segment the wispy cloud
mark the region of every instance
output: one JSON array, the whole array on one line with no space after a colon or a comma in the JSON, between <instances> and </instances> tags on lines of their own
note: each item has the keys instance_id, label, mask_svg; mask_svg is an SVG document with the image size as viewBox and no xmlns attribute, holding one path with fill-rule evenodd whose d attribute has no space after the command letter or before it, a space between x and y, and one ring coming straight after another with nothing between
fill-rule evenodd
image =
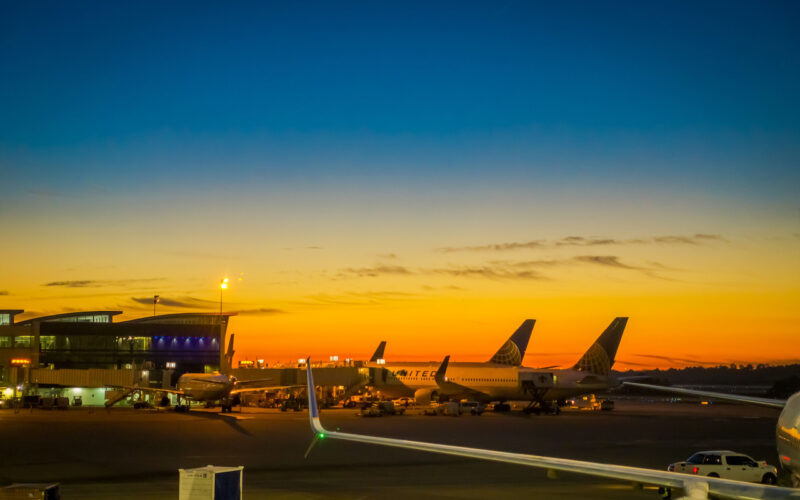
<instances>
[{"instance_id":1,"label":"wispy cloud","mask_svg":"<svg viewBox=\"0 0 800 500\"><path fill-rule=\"evenodd\" d=\"M9 294L10 293L6 290L0 290L0 296L8 296Z\"/></svg>"},{"instance_id":2,"label":"wispy cloud","mask_svg":"<svg viewBox=\"0 0 800 500\"><path fill-rule=\"evenodd\" d=\"M145 279L133 279L111 280L74 280L54 281L43 284L42 286L53 287L79 288L98 287L128 286L132 284L153 282L165 280L163 278L147 278Z\"/></svg>"},{"instance_id":3,"label":"wispy cloud","mask_svg":"<svg viewBox=\"0 0 800 500\"><path fill-rule=\"evenodd\" d=\"M521 269L542 267L547 268L562 265L568 263L568 261L555 259L549 260L539 260L517 261L498 260L490 261L491 265L510 267Z\"/></svg>"},{"instance_id":4,"label":"wispy cloud","mask_svg":"<svg viewBox=\"0 0 800 500\"><path fill-rule=\"evenodd\" d=\"M241 315L274 315L285 314L288 312L282 309L272 308L256 308L252 309L247 309L237 310L236 312Z\"/></svg>"},{"instance_id":5,"label":"wispy cloud","mask_svg":"<svg viewBox=\"0 0 800 500\"><path fill-rule=\"evenodd\" d=\"M727 363L716 362L702 361L697 359L674 357L664 356L660 355L642 354L633 354L633 356L644 358L666 361L672 364L692 364L700 366L715 366L723 364Z\"/></svg>"},{"instance_id":6,"label":"wispy cloud","mask_svg":"<svg viewBox=\"0 0 800 500\"><path fill-rule=\"evenodd\" d=\"M725 242L726 240L722 236L714 234L696 234L692 236L676 236L674 235L660 236L653 238L653 242L661 244L674 244L697 245L709 242Z\"/></svg>"},{"instance_id":7,"label":"wispy cloud","mask_svg":"<svg viewBox=\"0 0 800 500\"><path fill-rule=\"evenodd\" d=\"M625 264L620 261L618 256L609 256L588 255L584 256L577 256L573 258L575 261L622 269L635 270L644 270L645 268Z\"/></svg>"},{"instance_id":8,"label":"wispy cloud","mask_svg":"<svg viewBox=\"0 0 800 500\"><path fill-rule=\"evenodd\" d=\"M376 255L380 258L385 259L396 259L399 257L394 253L386 253L382 254L380 254Z\"/></svg>"},{"instance_id":9,"label":"wispy cloud","mask_svg":"<svg viewBox=\"0 0 800 500\"><path fill-rule=\"evenodd\" d=\"M55 281L44 284L43 286L56 287L60 287L77 288L93 286L103 286L98 284L99 282L92 280L71 280L67 281Z\"/></svg>"},{"instance_id":10,"label":"wispy cloud","mask_svg":"<svg viewBox=\"0 0 800 500\"><path fill-rule=\"evenodd\" d=\"M436 287L427 285L423 285L421 288L426 291L435 291L442 290L457 291L461 291L466 290L462 287L461 287L453 285L449 285L441 287Z\"/></svg>"},{"instance_id":11,"label":"wispy cloud","mask_svg":"<svg viewBox=\"0 0 800 500\"><path fill-rule=\"evenodd\" d=\"M338 275L341 277L351 275L361 277L375 277L383 275L410 275L415 273L404 266L392 265L378 265L373 267L353 268L348 268L342 269Z\"/></svg>"},{"instance_id":12,"label":"wispy cloud","mask_svg":"<svg viewBox=\"0 0 800 500\"><path fill-rule=\"evenodd\" d=\"M554 243L555 246L591 246L614 245L623 244L625 241L606 238L588 238L580 236L569 236L559 240ZM635 240L629 240L629 242L633 242Z\"/></svg>"},{"instance_id":13,"label":"wispy cloud","mask_svg":"<svg viewBox=\"0 0 800 500\"><path fill-rule=\"evenodd\" d=\"M169 307L201 309L215 307L219 306L219 302L187 296L176 299L160 296L158 306ZM152 306L153 302L153 297L130 297L135 303Z\"/></svg>"},{"instance_id":14,"label":"wispy cloud","mask_svg":"<svg viewBox=\"0 0 800 500\"><path fill-rule=\"evenodd\" d=\"M530 270L524 270L510 269L506 267L485 265L472 267L467 266L432 269L433 273L453 276L457 277L484 278L499 280L545 280L549 279L536 271Z\"/></svg>"},{"instance_id":15,"label":"wispy cloud","mask_svg":"<svg viewBox=\"0 0 800 500\"><path fill-rule=\"evenodd\" d=\"M438 248L435 250L441 252L486 251L504 251L524 249L538 249L560 247L579 247L625 245L660 244L674 244L697 245L713 242L727 242L725 238L717 234L698 233L690 236L670 235L641 238L620 239L600 237L568 236L555 241L539 240L534 240L522 242L508 242L473 246L447 247Z\"/></svg>"},{"instance_id":16,"label":"wispy cloud","mask_svg":"<svg viewBox=\"0 0 800 500\"><path fill-rule=\"evenodd\" d=\"M523 249L532 249L545 247L546 243L542 240L531 240L533 241L521 242L510 242L494 244L490 244L475 246L449 247L436 248L437 251L445 253L467 251L503 251Z\"/></svg>"}]
</instances>

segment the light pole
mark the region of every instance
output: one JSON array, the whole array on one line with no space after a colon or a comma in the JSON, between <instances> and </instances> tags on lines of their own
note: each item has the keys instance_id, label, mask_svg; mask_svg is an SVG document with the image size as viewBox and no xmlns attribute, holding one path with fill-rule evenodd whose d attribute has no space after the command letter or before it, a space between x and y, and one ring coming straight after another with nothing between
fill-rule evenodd
<instances>
[{"instance_id":1,"label":"light pole","mask_svg":"<svg viewBox=\"0 0 800 500\"><path fill-rule=\"evenodd\" d=\"M220 285L220 316L222 315L223 307L223 291L227 289L228 287L228 278L225 278L221 280Z\"/></svg>"},{"instance_id":2,"label":"light pole","mask_svg":"<svg viewBox=\"0 0 800 500\"><path fill-rule=\"evenodd\" d=\"M227 277L220 280L220 300L219 333L220 364L220 372L224 373L228 373L228 367L224 364L225 357L223 356L225 345L225 337L223 329L223 318L222 314L223 310L223 291L228 288L228 279Z\"/></svg>"},{"instance_id":3,"label":"light pole","mask_svg":"<svg viewBox=\"0 0 800 500\"><path fill-rule=\"evenodd\" d=\"M154 295L153 300L153 314L154 318L156 315L156 305L159 301L160 300L160 296L158 295Z\"/></svg>"}]
</instances>

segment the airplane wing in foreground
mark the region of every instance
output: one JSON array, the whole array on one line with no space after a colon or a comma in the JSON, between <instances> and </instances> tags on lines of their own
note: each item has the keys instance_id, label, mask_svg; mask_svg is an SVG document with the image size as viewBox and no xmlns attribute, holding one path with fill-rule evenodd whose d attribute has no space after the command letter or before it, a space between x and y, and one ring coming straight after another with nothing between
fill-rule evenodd
<instances>
[{"instance_id":1,"label":"airplane wing in foreground","mask_svg":"<svg viewBox=\"0 0 800 500\"><path fill-rule=\"evenodd\" d=\"M633 387L660 391L684 395L696 396L748 404L764 406L782 409L786 404L786 400L755 397L740 395L680 388L630 382L625 381L622 385Z\"/></svg>"},{"instance_id":2,"label":"airplane wing in foreground","mask_svg":"<svg viewBox=\"0 0 800 500\"><path fill-rule=\"evenodd\" d=\"M655 485L669 488L675 493L681 492L689 499L723 498L728 499L800 499L800 490L708 477L701 477L685 474L634 467L491 450L375 436L371 436L328 430L323 427L320 420L310 359L307 358L307 376L310 424L314 434L314 439L306 453L306 457L314 444L322 439L334 439L408 449L499 462L509 463L547 469L549 474L560 471L584 474L643 485Z\"/></svg>"}]
</instances>

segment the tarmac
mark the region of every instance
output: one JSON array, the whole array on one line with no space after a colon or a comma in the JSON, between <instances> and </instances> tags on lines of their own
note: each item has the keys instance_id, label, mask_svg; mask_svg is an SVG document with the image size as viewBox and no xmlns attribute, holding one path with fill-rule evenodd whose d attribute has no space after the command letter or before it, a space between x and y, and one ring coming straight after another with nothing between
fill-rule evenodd
<instances>
[{"instance_id":1,"label":"tarmac","mask_svg":"<svg viewBox=\"0 0 800 500\"><path fill-rule=\"evenodd\" d=\"M561 474L557 480L548 479L543 469L463 459L420 452L330 440L320 441L306 461L303 456L312 436L306 413L250 408L228 415L206 410L183 414L167 411L85 408L64 410L0 410L0 486L16 482L60 482L62 499L176 499L178 495L178 469L209 465L244 466L244 499L385 499L431 498L466 499L513 497L625 499L658 498L653 489L635 490L628 484L573 474ZM617 400L616 410L606 412L566 411L557 416L528 416L518 412L457 417L410 415L375 418L356 417L355 410L322 410L322 423L328 428L351 432L659 469L703 449L730 449L776 464L775 425L779 411L755 407Z\"/></svg>"}]
</instances>

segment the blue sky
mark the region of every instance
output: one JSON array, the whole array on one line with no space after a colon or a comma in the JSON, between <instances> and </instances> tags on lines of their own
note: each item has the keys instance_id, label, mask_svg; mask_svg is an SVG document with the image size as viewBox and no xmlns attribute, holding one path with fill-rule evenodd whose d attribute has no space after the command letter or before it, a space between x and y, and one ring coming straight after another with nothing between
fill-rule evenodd
<instances>
[{"instance_id":1,"label":"blue sky","mask_svg":"<svg viewBox=\"0 0 800 500\"><path fill-rule=\"evenodd\" d=\"M396 332L398 342L439 338L443 343L463 345L461 330L488 341L481 328L535 316L570 331L594 332L615 315L631 315L631 352L662 352L690 359L698 337L717 359L781 359L798 329L800 193L800 3L795 2L294 2L39 2L0 3L0 234L14 235L0 244L0 261L12 263L0 274L0 303L42 313L74 308L119 308L146 315L140 297L193 298L187 304L216 304L220 276L237 277L229 298L244 310L281 309L285 314L236 319L245 342L253 342L263 331L282 331L287 341L305 334L328 350L336 332L356 332L370 346L376 331ZM569 352L554 328L541 336L545 352ZM296 359L296 345L275 349ZM53 286L49 283L90 283L88 287ZM559 245L566 237L586 245Z\"/></svg>"},{"instance_id":2,"label":"blue sky","mask_svg":"<svg viewBox=\"0 0 800 500\"><path fill-rule=\"evenodd\" d=\"M0 122L0 157L6 177L16 186L95 182L112 189L119 183L147 186L150 181L217 184L221 167L230 182L245 185L314 179L377 184L415 177L438 182L484 182L501 174L517 182L620 178L642 185L696 186L739 194L758 188L752 195L789 196L799 186L796 164L800 135L798 6L795 2L731 3L660 2L574 2L552 5L524 2L372 4L360 3L243 2L232 5L188 2L46 3L4 5L0 22L1 64L0 99L5 119Z\"/></svg>"}]
</instances>

